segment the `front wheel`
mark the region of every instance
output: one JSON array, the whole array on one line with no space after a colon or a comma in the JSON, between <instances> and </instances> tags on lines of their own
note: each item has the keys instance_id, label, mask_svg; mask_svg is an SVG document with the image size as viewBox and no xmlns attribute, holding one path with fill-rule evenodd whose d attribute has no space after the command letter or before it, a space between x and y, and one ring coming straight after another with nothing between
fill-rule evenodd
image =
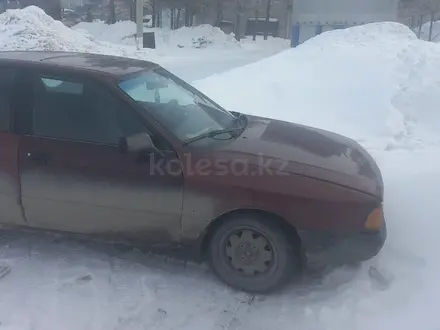
<instances>
[{"instance_id":1,"label":"front wheel","mask_svg":"<svg viewBox=\"0 0 440 330\"><path fill-rule=\"evenodd\" d=\"M209 256L212 269L220 279L233 288L253 293L263 293L275 290L288 282L299 267L300 263L297 245L294 238L289 238L276 221L259 216L247 216L240 215L231 218L222 223L213 235L209 243Z\"/></svg>"}]
</instances>

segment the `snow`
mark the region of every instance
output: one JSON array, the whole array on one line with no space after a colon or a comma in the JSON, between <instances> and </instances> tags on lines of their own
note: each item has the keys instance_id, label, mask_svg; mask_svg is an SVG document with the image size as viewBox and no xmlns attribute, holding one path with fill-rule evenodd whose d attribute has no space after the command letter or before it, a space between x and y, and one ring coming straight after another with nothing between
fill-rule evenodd
<instances>
[{"instance_id":1,"label":"snow","mask_svg":"<svg viewBox=\"0 0 440 330\"><path fill-rule=\"evenodd\" d=\"M406 27L397 23L375 23L344 30L329 31L308 41L296 49L291 49L261 61L196 82L194 84L227 108L257 115L264 115L335 131L355 139L369 147L382 150L440 144L438 131L440 119L438 108L440 101L440 46L420 40Z\"/></svg>"},{"instance_id":2,"label":"snow","mask_svg":"<svg viewBox=\"0 0 440 330\"><path fill-rule=\"evenodd\" d=\"M202 38L207 41L207 48L218 50L239 50L242 48L247 49L249 44L262 48L270 49L273 52L290 47L290 40L278 38L269 37L269 41L263 41L261 36L258 36L257 42L250 42L250 38L245 38L239 42L231 35L225 34L220 28L212 26L208 24L201 25L192 27L182 27L176 30L172 30L168 28L144 28L144 32L151 32L155 34L156 42L156 47L161 50L179 48L201 48L194 44L194 40ZM85 32L99 40L105 40L116 44L135 45L134 35L136 28L136 24L131 21L120 21L114 24L109 25L102 21L97 20L93 22L82 22L75 25L71 28L77 31Z\"/></svg>"},{"instance_id":3,"label":"snow","mask_svg":"<svg viewBox=\"0 0 440 330\"><path fill-rule=\"evenodd\" d=\"M190 81L203 78L215 73L223 72L239 65L244 65L276 53L289 47L289 41L278 38L270 38L266 42L260 38L255 42L247 39L239 43L231 36L225 34L218 28L207 25L190 28L185 27L174 31L164 28L144 29L155 33L157 41L157 49L137 49L133 36L136 30L133 22L126 21L108 25L100 21L89 23L83 22L70 29L60 22L54 20L37 7L31 6L21 10L9 10L4 13L0 14L0 51L15 50L50 50L94 53L121 56L153 61L162 65L185 79Z\"/></svg>"},{"instance_id":4,"label":"snow","mask_svg":"<svg viewBox=\"0 0 440 330\"><path fill-rule=\"evenodd\" d=\"M58 21L54 20L38 7L31 6L24 9L8 10L4 13L0 14L0 51L17 50L67 51L74 52L82 52L114 55L144 59L147 58L148 51L144 50L138 51L134 48L118 45L103 41L97 40L89 36L73 30L67 27Z\"/></svg>"},{"instance_id":5,"label":"snow","mask_svg":"<svg viewBox=\"0 0 440 330\"><path fill-rule=\"evenodd\" d=\"M193 27L182 27L176 30L172 30L168 28L144 28L144 32L155 33L156 48L163 49L168 47L191 48L210 48L221 49L238 48L242 45L231 35L226 35L220 28L206 24ZM131 21L120 21L114 24L109 25L102 21L98 21L91 22L82 22L73 26L72 29L90 34L97 39L128 45L136 45L134 34L136 30L136 23ZM204 41L202 44L200 40Z\"/></svg>"},{"instance_id":6,"label":"snow","mask_svg":"<svg viewBox=\"0 0 440 330\"><path fill-rule=\"evenodd\" d=\"M218 282L206 267L110 247L47 236L9 232L0 234L0 265L9 265L13 271L0 280L0 330L99 330L109 329L256 330L297 328L302 330L439 329L438 307L440 303L440 260L437 253L440 248L438 215L440 211L440 128L439 108L440 102L440 45L419 40L404 26L392 23L380 23L327 32L294 49L193 83L229 109L292 121L332 130L355 138L373 154L382 170L385 184L385 212L388 229L388 240L380 255L356 268L343 268L326 275L306 279L277 294L254 297L231 289ZM246 64L241 54L259 53L253 59L263 56L258 44L245 40L237 50L190 49L187 53L175 46L136 53L131 46L123 45L119 36L110 44L79 31L67 30L32 7L22 11L10 11L0 16L0 47L27 49L50 47L88 47L89 51L113 52L118 49L132 56L163 56L169 65L173 59L179 64L195 63L190 70L210 71L200 67L218 65L219 72L236 65ZM390 281L389 287L381 285L367 275L372 264ZM221 56L210 56L216 52L230 55L227 66ZM167 54L167 48L175 48L175 52Z\"/></svg>"},{"instance_id":7,"label":"snow","mask_svg":"<svg viewBox=\"0 0 440 330\"><path fill-rule=\"evenodd\" d=\"M255 42L249 37L237 42L233 37L222 32L219 28L204 24L194 27L184 27L174 30L167 28L144 28L144 32L155 32L156 49L149 52L149 58L157 62L187 80L191 81L203 78L207 76L229 70L237 66L248 64L277 53L290 47L290 40L270 37L265 41L260 35ZM135 22L123 21L110 25L100 21L93 22L82 22L72 27L76 31L84 33L98 40L104 40L116 44L131 46L135 45L134 33L136 29Z\"/></svg>"},{"instance_id":8,"label":"snow","mask_svg":"<svg viewBox=\"0 0 440 330\"><path fill-rule=\"evenodd\" d=\"M144 28L144 32L151 32L155 33L156 43L156 47L160 48L173 47L178 47L182 48L187 47L192 48L196 48L193 43L193 39L203 38L207 40L209 47L222 49L229 48L240 48L240 43L231 35L225 34L220 28L205 24L193 27L182 27L176 30L172 30L168 28ZM128 45L135 45L134 34L136 30L136 26L135 22L129 21L120 21L114 24L109 25L102 21L96 21L94 22L82 22L73 26L72 29L88 32L97 39Z\"/></svg>"}]
</instances>

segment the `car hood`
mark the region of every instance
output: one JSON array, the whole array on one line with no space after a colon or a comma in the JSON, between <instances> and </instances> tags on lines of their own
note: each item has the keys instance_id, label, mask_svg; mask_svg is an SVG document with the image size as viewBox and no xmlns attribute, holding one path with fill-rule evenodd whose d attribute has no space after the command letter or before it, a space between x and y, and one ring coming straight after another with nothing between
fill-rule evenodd
<instances>
[{"instance_id":1,"label":"car hood","mask_svg":"<svg viewBox=\"0 0 440 330\"><path fill-rule=\"evenodd\" d=\"M383 198L383 185L381 173L376 163L366 150L353 140L338 134L289 122L253 116L247 116L248 122L245 130L240 137L224 147L223 151L227 153L234 158L244 158L253 165L268 168L272 170L305 176L329 182L367 193L381 199Z\"/></svg>"}]
</instances>

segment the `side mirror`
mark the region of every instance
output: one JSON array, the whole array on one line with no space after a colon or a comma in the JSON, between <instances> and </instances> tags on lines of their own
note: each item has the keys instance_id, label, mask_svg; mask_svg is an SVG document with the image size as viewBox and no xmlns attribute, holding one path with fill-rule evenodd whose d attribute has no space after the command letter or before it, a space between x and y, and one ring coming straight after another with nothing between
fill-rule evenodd
<instances>
[{"instance_id":1,"label":"side mirror","mask_svg":"<svg viewBox=\"0 0 440 330\"><path fill-rule=\"evenodd\" d=\"M122 153L137 153L147 151L153 151L160 152L155 146L149 134L147 133L140 133L127 137L121 138L119 144L119 148Z\"/></svg>"}]
</instances>

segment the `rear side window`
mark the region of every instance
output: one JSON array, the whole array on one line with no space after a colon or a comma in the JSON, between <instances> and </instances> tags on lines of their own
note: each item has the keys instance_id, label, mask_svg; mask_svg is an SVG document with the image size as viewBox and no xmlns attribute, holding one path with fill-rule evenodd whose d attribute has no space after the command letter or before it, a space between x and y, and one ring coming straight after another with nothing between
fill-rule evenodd
<instances>
[{"instance_id":1,"label":"rear side window","mask_svg":"<svg viewBox=\"0 0 440 330\"><path fill-rule=\"evenodd\" d=\"M14 85L16 74L15 70L11 69L4 68L0 68L0 131L10 131L12 114L11 100L12 98L12 90Z\"/></svg>"},{"instance_id":2,"label":"rear side window","mask_svg":"<svg viewBox=\"0 0 440 330\"><path fill-rule=\"evenodd\" d=\"M116 146L120 138L147 131L141 121L133 116L129 109L104 88L93 81L80 79L74 80L44 76L36 76L34 89L33 122L32 133L37 136L79 142L84 142Z\"/></svg>"},{"instance_id":3,"label":"rear side window","mask_svg":"<svg viewBox=\"0 0 440 330\"><path fill-rule=\"evenodd\" d=\"M41 78L41 80L47 92L54 93L64 93L77 95L81 95L83 92L83 85L82 83L66 81L59 80L55 79L45 78Z\"/></svg>"}]
</instances>

